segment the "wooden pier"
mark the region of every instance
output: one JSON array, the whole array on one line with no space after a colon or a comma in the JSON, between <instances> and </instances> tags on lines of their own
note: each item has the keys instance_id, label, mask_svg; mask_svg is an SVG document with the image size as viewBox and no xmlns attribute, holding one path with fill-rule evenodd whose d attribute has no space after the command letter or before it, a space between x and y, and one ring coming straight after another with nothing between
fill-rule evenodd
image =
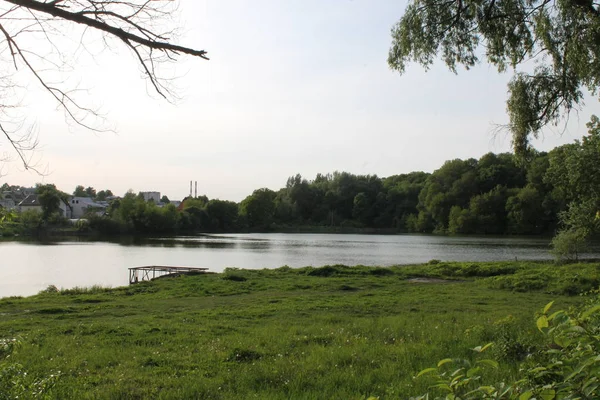
<instances>
[{"instance_id":1,"label":"wooden pier","mask_svg":"<svg viewBox=\"0 0 600 400\"><path fill-rule=\"evenodd\" d=\"M129 268L129 283L131 284L143 281L148 281L157 278L169 275L174 275L192 273L205 273L209 268L173 266L143 266L137 267Z\"/></svg>"}]
</instances>

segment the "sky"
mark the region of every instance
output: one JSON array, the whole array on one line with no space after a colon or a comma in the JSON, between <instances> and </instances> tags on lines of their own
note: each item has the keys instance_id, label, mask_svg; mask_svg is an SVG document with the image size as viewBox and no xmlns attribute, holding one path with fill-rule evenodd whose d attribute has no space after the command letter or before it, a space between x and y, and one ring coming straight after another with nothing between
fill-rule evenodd
<instances>
[{"instance_id":1,"label":"sky","mask_svg":"<svg viewBox=\"0 0 600 400\"><path fill-rule=\"evenodd\" d=\"M72 192L76 185L92 186L98 190L109 189L120 196L127 191L158 191L177 201L189 193L189 180L198 181L198 194L239 202L256 189L266 187L276 190L284 186L288 177L298 173L310 180L317 174L338 171L386 176L414 171L434 172L446 159L480 157L485 153L511 151L510 134L496 131L495 126L507 122L505 101L509 74L500 74L485 62L468 71L451 72L439 61L428 72L418 65L411 65L402 76L387 67L387 54L391 42L390 29L403 13L406 1L370 0L252 0L180 0L176 23L180 27L178 43L207 51L211 61L182 56L176 65L165 69L167 76L174 76L179 98L170 103L153 93L130 52L114 40L105 49L103 40L86 33L87 49L73 57L67 80L87 90L82 95L104 115L111 131L97 133L68 124L56 104L25 75L21 77L28 90L22 104L29 122L33 123L40 143L34 159L45 173L43 177L12 162L3 165L1 181L30 187L37 182L52 183L65 192ZM580 113L572 115L566 130L549 126L533 144L542 151L581 138L590 115L600 111L597 99L590 98ZM68 52L81 35L66 29L64 47ZM0 152L8 152L5 142L0 142Z\"/></svg>"}]
</instances>

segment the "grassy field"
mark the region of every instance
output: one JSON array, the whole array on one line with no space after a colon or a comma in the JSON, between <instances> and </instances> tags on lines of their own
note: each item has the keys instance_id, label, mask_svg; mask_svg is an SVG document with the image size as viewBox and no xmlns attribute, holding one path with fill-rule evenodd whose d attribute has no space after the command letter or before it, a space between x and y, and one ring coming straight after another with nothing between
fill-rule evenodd
<instances>
[{"instance_id":1,"label":"grassy field","mask_svg":"<svg viewBox=\"0 0 600 400\"><path fill-rule=\"evenodd\" d=\"M228 270L222 274L205 274L164 278L127 287L51 290L28 298L7 298L0 300L0 339L18 338L21 344L7 360L21 365L26 372L25 385L53 375L54 386L47 393L50 398L69 399L105 398L112 399L182 398L231 399L323 399L404 398L428 392L430 381L414 378L417 372L447 357L474 358L473 347L494 341L491 353L501 366L488 372L495 379L513 379L518 373L518 363L539 348L542 338L535 326L535 313L553 299L557 308L567 308L583 301L578 294L599 286L600 264L592 263L558 266L546 263L431 263L426 265L384 268L331 266L316 268L264 270Z\"/></svg>"}]
</instances>

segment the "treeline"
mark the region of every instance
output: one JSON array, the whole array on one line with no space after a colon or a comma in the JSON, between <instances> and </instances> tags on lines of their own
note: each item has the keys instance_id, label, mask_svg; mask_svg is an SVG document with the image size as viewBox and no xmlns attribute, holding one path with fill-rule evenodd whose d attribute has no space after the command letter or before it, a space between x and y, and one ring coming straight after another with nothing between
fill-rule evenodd
<instances>
[{"instance_id":1,"label":"treeline","mask_svg":"<svg viewBox=\"0 0 600 400\"><path fill-rule=\"evenodd\" d=\"M266 188L258 189L239 203L205 197L187 198L177 207L164 198L157 204L131 192L120 198L112 199L104 215L98 215L96 210L85 217L90 223L81 228L109 234L127 233L140 234L167 234L201 232L292 231L369 231L468 234L553 234L563 228L584 228L586 236L600 224L600 201L598 181L600 160L600 123L596 118L583 140L556 148L550 152L532 154L527 161L510 154L486 154L479 159L458 159L447 161L433 173L415 172L382 178L375 175L355 175L344 171L318 175L311 181L299 175L288 178L285 187L275 191ZM94 189L79 186L76 194L96 194ZM37 188L56 191L52 184ZM49 217L54 207L44 211L43 216ZM103 194L113 194L107 190Z\"/></svg>"},{"instance_id":2,"label":"treeline","mask_svg":"<svg viewBox=\"0 0 600 400\"><path fill-rule=\"evenodd\" d=\"M95 213L88 216L89 228L105 234L124 233L155 234L187 233L200 232L234 232L242 230L246 226L239 214L238 203L216 199L210 200L205 196L194 198L187 198L179 208L172 204L158 205L153 201L145 201L143 197L132 192L128 192L123 198L113 200L104 216L100 216Z\"/></svg>"},{"instance_id":3,"label":"treeline","mask_svg":"<svg viewBox=\"0 0 600 400\"><path fill-rule=\"evenodd\" d=\"M353 175L345 172L318 176L310 182L299 175L288 179L286 187L274 192L267 189L257 190L240 204L240 214L245 215L248 226L265 229L287 226L330 226L389 229L399 232L408 232L466 234L532 234L553 233L557 226L559 212L565 208L566 201L547 174L551 154L539 153L527 162L521 162L512 154L495 154L489 153L478 159L448 161L432 174L416 172L383 178L370 175Z\"/></svg>"},{"instance_id":4,"label":"treeline","mask_svg":"<svg viewBox=\"0 0 600 400\"><path fill-rule=\"evenodd\" d=\"M548 153L538 153L526 162L521 162L512 154L487 154L479 159L453 160L445 162L442 167L432 173L415 172L382 178L372 175L356 175L345 172L317 175L312 181L297 175L289 178L285 186L277 191L265 188L256 190L239 203L203 197L185 199L180 209L170 204L162 206L146 201L132 192L112 202L105 216L90 216L90 227L106 233L163 233L315 230L352 230L369 229L390 232L408 232L466 234L550 234L556 231L560 212L565 210L568 201L555 170L550 168L551 159L564 150L564 145Z\"/></svg>"}]
</instances>

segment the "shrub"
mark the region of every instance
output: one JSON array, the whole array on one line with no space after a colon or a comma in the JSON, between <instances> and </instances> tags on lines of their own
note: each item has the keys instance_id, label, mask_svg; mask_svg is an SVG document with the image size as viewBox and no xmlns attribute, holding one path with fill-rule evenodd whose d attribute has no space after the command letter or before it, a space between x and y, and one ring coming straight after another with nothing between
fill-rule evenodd
<instances>
[{"instance_id":1,"label":"shrub","mask_svg":"<svg viewBox=\"0 0 600 400\"><path fill-rule=\"evenodd\" d=\"M578 261L579 255L587 249L587 235L585 231L581 229L567 229L559 232L552 240L551 244L552 248L551 252L555 257L558 262L569 261Z\"/></svg>"}]
</instances>

